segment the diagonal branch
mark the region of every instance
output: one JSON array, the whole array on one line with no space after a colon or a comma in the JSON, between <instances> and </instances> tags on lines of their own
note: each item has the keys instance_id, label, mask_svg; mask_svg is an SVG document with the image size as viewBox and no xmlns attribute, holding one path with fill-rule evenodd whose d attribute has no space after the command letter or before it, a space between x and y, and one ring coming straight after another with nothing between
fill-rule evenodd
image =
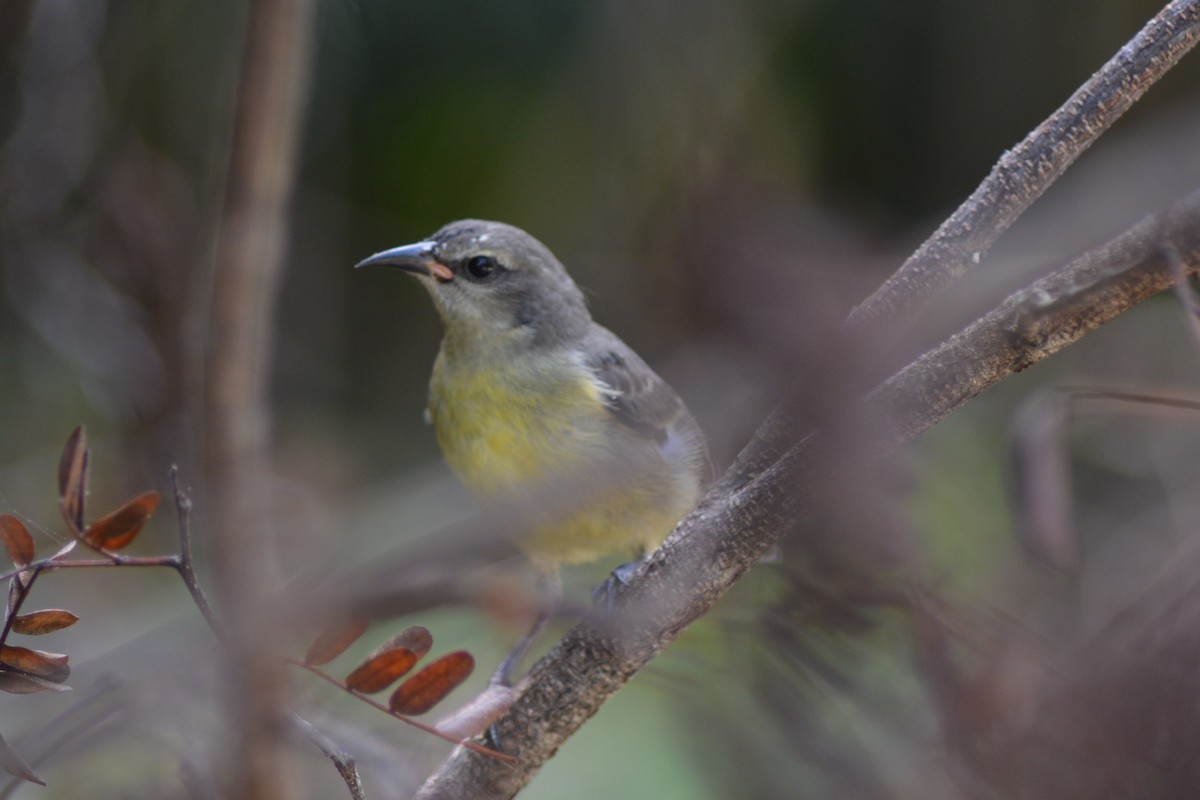
<instances>
[{"instance_id":1,"label":"diagonal branch","mask_svg":"<svg viewBox=\"0 0 1200 800\"><path fill-rule=\"evenodd\" d=\"M1200 0L1172 0L1086 82L1069 99L1011 150L1005 152L985 179L947 220L874 292L850 313L847 326L861 334L886 324L902 326L973 265L979 264L990 247L1065 171L1097 139L1200 40ZM731 480L744 480L772 463L790 446L797 428L786 406L776 409L759 428L727 473Z\"/></svg>"},{"instance_id":2,"label":"diagonal branch","mask_svg":"<svg viewBox=\"0 0 1200 800\"><path fill-rule=\"evenodd\" d=\"M514 768L459 748L421 790L419 798L511 798L602 703L726 592L790 526L807 503L805 478L820 462L822 443L820 433L809 436L743 486L721 481L649 559L616 600L621 629L589 620L573 628L533 669L515 706L494 727L506 750L519 756ZM954 337L901 370L865 398L855 412L873 423L871 449L878 458L892 452L992 385L1050 355L1171 284L1174 252L1190 274L1200 271L1200 191L1158 215L1150 216L1110 243L1084 255L1013 295Z\"/></svg>"},{"instance_id":3,"label":"diagonal branch","mask_svg":"<svg viewBox=\"0 0 1200 800\"><path fill-rule=\"evenodd\" d=\"M804 476L820 461L821 435L814 433L793 447L794 428L785 409L775 411L729 471L636 576L618 603L628 627L617 631L588 621L574 629L533 670L515 707L495 727L504 743L521 757L518 768L503 771L460 748L426 784L420 797L509 797L519 791L553 753L613 693L696 618L703 615L787 528L806 504ZM1169 242L1193 272L1200 258L1200 196L1194 194L1160 217L1151 217L1105 247L1089 253L1010 298L950 341L904 368L867 397L855 412L872 425L872 448L880 457L912 438L1002 378L1045 357L1169 284L1171 275L1160 248ZM978 189L887 282L852 313L848 325L861 331L887 320L903 322L974 264L1067 167L1200 39L1200 0L1174 0L1055 113L1001 159Z\"/></svg>"},{"instance_id":4,"label":"diagonal branch","mask_svg":"<svg viewBox=\"0 0 1200 800\"><path fill-rule=\"evenodd\" d=\"M1063 173L1067 168L1200 40L1200 0L1172 0L1045 121L999 159L988 176L932 236L921 245L890 278L850 314L851 325L868 325L877 320L907 320L954 280L980 261L991 246Z\"/></svg>"}]
</instances>

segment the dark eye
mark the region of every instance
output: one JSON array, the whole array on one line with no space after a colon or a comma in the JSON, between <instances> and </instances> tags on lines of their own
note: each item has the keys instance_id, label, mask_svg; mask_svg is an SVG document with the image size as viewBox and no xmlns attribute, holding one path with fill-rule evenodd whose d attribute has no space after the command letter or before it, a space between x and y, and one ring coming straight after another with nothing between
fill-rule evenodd
<instances>
[{"instance_id":1,"label":"dark eye","mask_svg":"<svg viewBox=\"0 0 1200 800\"><path fill-rule=\"evenodd\" d=\"M466 271L471 278L483 280L489 277L497 270L499 266L494 258L484 255L477 255L467 260L465 266Z\"/></svg>"}]
</instances>

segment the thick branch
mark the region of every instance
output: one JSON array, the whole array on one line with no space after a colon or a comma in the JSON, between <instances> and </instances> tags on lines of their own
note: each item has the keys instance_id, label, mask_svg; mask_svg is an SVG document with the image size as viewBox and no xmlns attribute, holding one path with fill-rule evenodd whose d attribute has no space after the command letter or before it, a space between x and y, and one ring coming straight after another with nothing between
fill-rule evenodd
<instances>
[{"instance_id":1,"label":"thick branch","mask_svg":"<svg viewBox=\"0 0 1200 800\"><path fill-rule=\"evenodd\" d=\"M572 629L533 669L515 706L495 725L506 750L519 756L518 766L510 767L459 748L422 789L419 798L505 798L513 796L600 705L693 621L705 613L790 526L805 504L806 473L818 466L821 438L816 433L789 450L780 460L741 487L722 480L637 573L616 601L620 629L589 620ZM1200 264L1200 196L1197 192L1161 215L1150 217L1105 246L1088 253L1015 294L945 344L916 360L867 396L856 411L872 423L872 453L883 457L998 381L1041 360L1169 285L1172 271L1162 248L1173 245L1192 274Z\"/></svg>"},{"instance_id":2,"label":"thick branch","mask_svg":"<svg viewBox=\"0 0 1200 800\"><path fill-rule=\"evenodd\" d=\"M1200 40L1200 0L1173 0L1060 107L1011 150L1005 152L982 183L888 280L850 313L848 328L870 338L872 329L885 323L902 326L950 284L979 262L998 238L1053 184L1074 161ZM792 442L797 427L785 405L773 411L729 470L733 478L742 481L773 462Z\"/></svg>"},{"instance_id":3,"label":"thick branch","mask_svg":"<svg viewBox=\"0 0 1200 800\"><path fill-rule=\"evenodd\" d=\"M881 286L852 312L849 323L856 326L869 325L877 319L907 320L939 292L983 258L989 248L1033 202L1045 192L1072 163L1200 40L1200 0L1173 0L1062 105L1010 151L1005 152L984 181L914 254Z\"/></svg>"}]
</instances>

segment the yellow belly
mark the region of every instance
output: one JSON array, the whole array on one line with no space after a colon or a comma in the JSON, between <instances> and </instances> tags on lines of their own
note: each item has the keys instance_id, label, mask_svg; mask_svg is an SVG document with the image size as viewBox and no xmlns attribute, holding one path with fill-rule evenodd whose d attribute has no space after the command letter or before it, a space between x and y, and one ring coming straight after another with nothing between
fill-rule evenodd
<instances>
[{"instance_id":1,"label":"yellow belly","mask_svg":"<svg viewBox=\"0 0 1200 800\"><path fill-rule=\"evenodd\" d=\"M623 556L657 546L694 502L694 493L679 497L678 483L651 445L636 442L636 449L650 465L632 481L609 482L617 473L605 462L632 433L610 415L594 382L582 370L576 375L556 369L548 376L533 374L511 375L491 368L485 373L448 372L440 362L435 367L430 396L430 413L445 459L467 487L485 503L517 502L528 496L532 503L546 505L558 479L570 484L579 501L543 523L536 524L516 542L537 569L552 573L559 565L581 563L619 552ZM594 467L605 476L588 483Z\"/></svg>"}]
</instances>

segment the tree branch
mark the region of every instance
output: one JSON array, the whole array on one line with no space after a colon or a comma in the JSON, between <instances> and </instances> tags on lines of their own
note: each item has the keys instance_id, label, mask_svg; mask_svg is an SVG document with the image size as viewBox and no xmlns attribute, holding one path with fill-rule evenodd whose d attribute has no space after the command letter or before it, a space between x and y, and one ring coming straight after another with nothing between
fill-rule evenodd
<instances>
[{"instance_id":1,"label":"tree branch","mask_svg":"<svg viewBox=\"0 0 1200 800\"><path fill-rule=\"evenodd\" d=\"M884 318L894 321L908 319L957 278L982 259L993 243L1055 182L1072 163L1200 40L1200 0L1175 0L1169 3L1063 104L1010 151L1006 151L976 190L897 271L851 313L849 322L854 326L865 326Z\"/></svg>"},{"instance_id":2,"label":"tree branch","mask_svg":"<svg viewBox=\"0 0 1200 800\"><path fill-rule=\"evenodd\" d=\"M870 339L873 330L885 323L902 326L955 280L980 261L998 238L1055 182L1072 163L1200 40L1200 0L1175 0L1169 3L1061 106L1011 150L1005 152L982 183L888 280L852 311L846 324L853 331ZM773 462L791 443L797 427L786 405L773 411L729 470L734 478L743 480Z\"/></svg>"},{"instance_id":3,"label":"tree branch","mask_svg":"<svg viewBox=\"0 0 1200 800\"><path fill-rule=\"evenodd\" d=\"M694 620L704 614L789 526L806 504L807 473L821 461L822 436L815 432L794 446L795 424L785 409L774 412L728 472L648 562L618 599L621 627L588 621L575 628L534 668L515 707L495 727L507 748L518 754L520 766L502 770L460 748L424 786L419 797L509 797L516 793L554 752L617 689ZM881 457L912 438L1002 378L1035 363L1169 284L1170 270L1160 251L1165 241L1178 249L1189 269L1194 271L1200 252L1197 236L1200 196L1193 195L1163 215L1147 219L1105 247L1089 253L1011 297L951 340L902 369L863 400L855 412L865 425L873 453ZM849 327L861 331L886 319L903 322L985 255L988 248L1079 156L1200 38L1200 0L1172 1L1051 117L1003 156L977 190L898 271L850 315Z\"/></svg>"},{"instance_id":4,"label":"tree branch","mask_svg":"<svg viewBox=\"0 0 1200 800\"><path fill-rule=\"evenodd\" d=\"M535 667L520 687L521 697L495 728L506 751L516 754L520 763L512 768L459 747L422 789L419 798L507 798L513 796L602 703L693 621L705 613L790 526L806 505L807 475L820 464L823 442L816 432L788 450L783 457L743 485L722 479L647 561L616 599L617 626L603 620L588 620L572 629ZM1046 357L1171 284L1171 266L1163 248L1173 247L1191 275L1200 267L1200 193L1194 193L1160 215L1150 216L1105 246L1089 252L1010 297L966 329L895 374L864 399L854 413L871 424L870 454L882 458L992 385Z\"/></svg>"}]
</instances>

